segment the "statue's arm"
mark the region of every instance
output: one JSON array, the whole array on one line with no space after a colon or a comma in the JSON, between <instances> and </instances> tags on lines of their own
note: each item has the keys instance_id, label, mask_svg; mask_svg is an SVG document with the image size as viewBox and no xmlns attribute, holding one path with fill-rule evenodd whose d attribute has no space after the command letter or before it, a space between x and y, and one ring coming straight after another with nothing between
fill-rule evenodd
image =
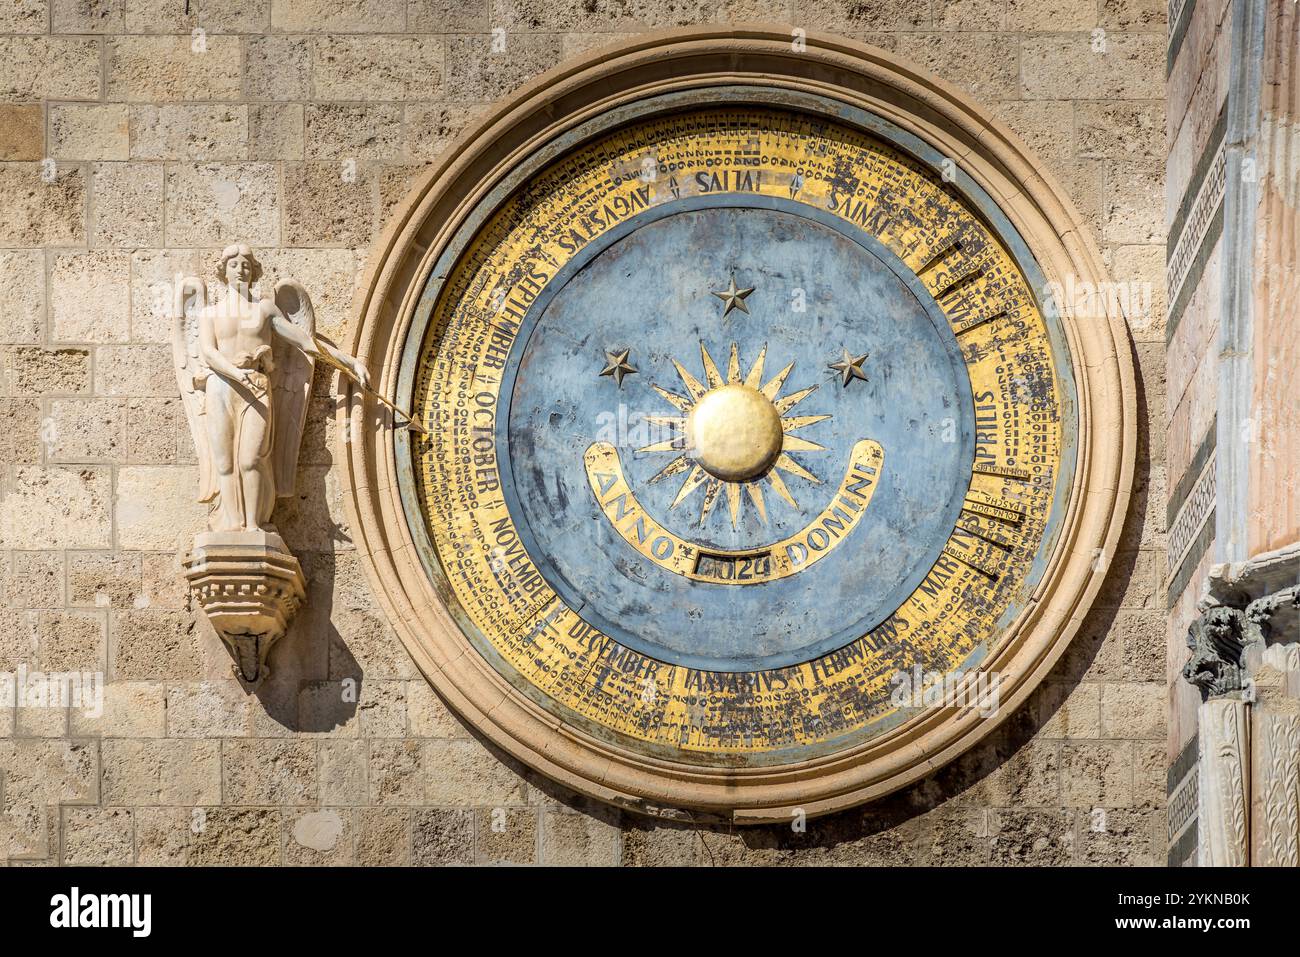
<instances>
[{"instance_id":1,"label":"statue's arm","mask_svg":"<svg viewBox=\"0 0 1300 957\"><path fill-rule=\"evenodd\" d=\"M239 369L222 354L218 346L213 325L209 316L205 313L199 313L199 344L201 357L212 370L226 379L252 386L251 378L247 370Z\"/></svg>"},{"instance_id":2,"label":"statue's arm","mask_svg":"<svg viewBox=\"0 0 1300 957\"><path fill-rule=\"evenodd\" d=\"M356 380L364 390L369 388L369 372L359 360L322 339L314 338L285 316L273 302L267 301L266 306L270 310L271 320L275 332L311 356L319 356L322 352L327 353L333 364L339 366Z\"/></svg>"}]
</instances>

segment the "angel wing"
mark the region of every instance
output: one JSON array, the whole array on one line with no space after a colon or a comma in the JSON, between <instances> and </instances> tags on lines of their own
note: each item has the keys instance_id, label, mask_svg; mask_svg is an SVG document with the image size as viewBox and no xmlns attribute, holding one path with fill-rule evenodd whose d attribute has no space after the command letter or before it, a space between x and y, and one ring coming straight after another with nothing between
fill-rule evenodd
<instances>
[{"instance_id":1,"label":"angel wing","mask_svg":"<svg viewBox=\"0 0 1300 957\"><path fill-rule=\"evenodd\" d=\"M196 451L199 473L199 502L211 502L218 492L205 418L205 389L210 370L201 357L199 346L199 313L207 306L207 289L202 279L192 276L181 279L176 286L173 303L173 357L178 386Z\"/></svg>"},{"instance_id":2,"label":"angel wing","mask_svg":"<svg viewBox=\"0 0 1300 957\"><path fill-rule=\"evenodd\" d=\"M299 450L307 413L314 372L315 359L278 335L273 346L274 377L273 418L273 465L277 496L283 498L294 494ZM285 278L274 285L274 301L281 313L310 336L314 335L315 327L314 309L306 289L296 280Z\"/></svg>"}]
</instances>

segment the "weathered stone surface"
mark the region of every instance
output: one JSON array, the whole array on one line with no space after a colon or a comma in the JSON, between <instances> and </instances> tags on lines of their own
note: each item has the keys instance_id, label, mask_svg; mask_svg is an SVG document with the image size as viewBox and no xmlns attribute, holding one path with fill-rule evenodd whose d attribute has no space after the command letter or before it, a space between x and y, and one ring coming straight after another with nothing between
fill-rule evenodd
<instances>
[{"instance_id":1,"label":"weathered stone surface","mask_svg":"<svg viewBox=\"0 0 1300 957\"><path fill-rule=\"evenodd\" d=\"M260 104L249 107L249 154L264 160L301 160L304 155L304 107L300 104Z\"/></svg>"},{"instance_id":2,"label":"weathered stone surface","mask_svg":"<svg viewBox=\"0 0 1300 957\"><path fill-rule=\"evenodd\" d=\"M129 287L130 257L127 253L104 251L57 253L51 259L51 338L57 342L79 343L124 342L129 337Z\"/></svg>"},{"instance_id":3,"label":"weathered stone surface","mask_svg":"<svg viewBox=\"0 0 1300 957\"><path fill-rule=\"evenodd\" d=\"M443 66L443 40L438 37L336 37L315 39L312 50L312 73L315 96L323 100L429 100L440 94ZM447 92L455 96L460 90L454 89Z\"/></svg>"},{"instance_id":4,"label":"weathered stone surface","mask_svg":"<svg viewBox=\"0 0 1300 957\"><path fill-rule=\"evenodd\" d=\"M19 466L5 484L4 506L0 511L0 548L109 548L111 531L109 509L111 493L111 478L107 467L55 467Z\"/></svg>"},{"instance_id":5,"label":"weathered stone surface","mask_svg":"<svg viewBox=\"0 0 1300 957\"><path fill-rule=\"evenodd\" d=\"M1058 866L1072 864L1075 854L1075 836L1074 813L1068 810L999 810L990 812L990 862L997 865Z\"/></svg>"},{"instance_id":6,"label":"weathered stone surface","mask_svg":"<svg viewBox=\"0 0 1300 957\"><path fill-rule=\"evenodd\" d=\"M130 114L131 159L140 160L187 160L238 161L247 157L249 137L248 106L235 105L197 104L168 104L159 106L147 105L132 106Z\"/></svg>"},{"instance_id":7,"label":"weathered stone surface","mask_svg":"<svg viewBox=\"0 0 1300 957\"><path fill-rule=\"evenodd\" d=\"M271 21L273 29L284 32L327 32L354 33L375 32L401 32L406 26L406 0L315 0L272 0Z\"/></svg>"},{"instance_id":8,"label":"weathered stone surface","mask_svg":"<svg viewBox=\"0 0 1300 957\"><path fill-rule=\"evenodd\" d=\"M171 365L170 348L160 345L105 345L96 349L95 393L106 396L172 396L175 391L175 377Z\"/></svg>"},{"instance_id":9,"label":"weathered stone surface","mask_svg":"<svg viewBox=\"0 0 1300 957\"><path fill-rule=\"evenodd\" d=\"M62 552L22 551L12 553L10 569L6 578L5 605L30 608L57 607L63 605L64 589L64 564Z\"/></svg>"},{"instance_id":10,"label":"weathered stone surface","mask_svg":"<svg viewBox=\"0 0 1300 957\"><path fill-rule=\"evenodd\" d=\"M165 734L166 699L164 686L158 682L114 681L105 684L102 714L96 716L87 709L72 709L70 713L70 733L76 737L128 738L162 738Z\"/></svg>"},{"instance_id":11,"label":"weathered stone surface","mask_svg":"<svg viewBox=\"0 0 1300 957\"><path fill-rule=\"evenodd\" d=\"M235 804L264 805L292 805L315 804L318 798L317 756L314 743L306 741L252 739L248 740L227 740L223 745L224 799Z\"/></svg>"},{"instance_id":12,"label":"weathered stone surface","mask_svg":"<svg viewBox=\"0 0 1300 957\"><path fill-rule=\"evenodd\" d=\"M41 340L45 307L45 284L34 277L44 276L44 253L38 249L25 250L0 250L0 344L34 344Z\"/></svg>"},{"instance_id":13,"label":"weathered stone surface","mask_svg":"<svg viewBox=\"0 0 1300 957\"><path fill-rule=\"evenodd\" d=\"M84 245L86 233L86 173L81 167L33 164L0 164L0 194L6 198L0 209L0 246L69 246Z\"/></svg>"},{"instance_id":14,"label":"weathered stone surface","mask_svg":"<svg viewBox=\"0 0 1300 957\"><path fill-rule=\"evenodd\" d=\"M92 212L94 245L101 247L133 247L157 245L163 241L164 174L161 166L139 163L104 163L95 165L93 172L94 203Z\"/></svg>"},{"instance_id":15,"label":"weathered stone surface","mask_svg":"<svg viewBox=\"0 0 1300 957\"><path fill-rule=\"evenodd\" d=\"M256 163L232 164L184 164L168 165L166 172L166 243L175 246L221 246L235 241L273 245L279 242L280 220L278 171L272 163Z\"/></svg>"},{"instance_id":16,"label":"weathered stone surface","mask_svg":"<svg viewBox=\"0 0 1300 957\"><path fill-rule=\"evenodd\" d=\"M368 242L375 228L373 172L370 167L348 157L334 163L292 164L285 170L285 238L290 244L305 246L360 246Z\"/></svg>"},{"instance_id":17,"label":"weathered stone surface","mask_svg":"<svg viewBox=\"0 0 1300 957\"><path fill-rule=\"evenodd\" d=\"M406 108L406 141L405 148L407 157L416 160L433 160L438 158L451 142L467 128L478 115L478 111L462 106L447 104L413 104Z\"/></svg>"},{"instance_id":18,"label":"weathered stone surface","mask_svg":"<svg viewBox=\"0 0 1300 957\"><path fill-rule=\"evenodd\" d=\"M284 822L287 832L284 842L285 865L293 866L342 866L352 864L354 859L351 817L348 812L332 808L286 814Z\"/></svg>"},{"instance_id":19,"label":"weathered stone surface","mask_svg":"<svg viewBox=\"0 0 1300 957\"><path fill-rule=\"evenodd\" d=\"M204 681L169 688L166 697L167 733L169 737L203 738L238 737L248 735L252 728L251 710L254 702L233 677L228 679ZM246 801L241 803L279 803Z\"/></svg>"},{"instance_id":20,"label":"weathered stone surface","mask_svg":"<svg viewBox=\"0 0 1300 957\"><path fill-rule=\"evenodd\" d=\"M335 104L307 105L305 112L305 151L307 158L314 160L341 158L366 159L396 159L401 152L402 112L399 107L391 105L359 106Z\"/></svg>"},{"instance_id":21,"label":"weathered stone surface","mask_svg":"<svg viewBox=\"0 0 1300 957\"><path fill-rule=\"evenodd\" d=\"M221 783L220 742L159 739L105 739L99 743L104 764L103 803L107 806L155 806L209 804L219 803Z\"/></svg>"},{"instance_id":22,"label":"weathered stone surface","mask_svg":"<svg viewBox=\"0 0 1300 957\"><path fill-rule=\"evenodd\" d=\"M247 44L244 84L245 95L254 100L279 100L302 99L310 97L311 41L305 37L273 36L250 37Z\"/></svg>"},{"instance_id":23,"label":"weathered stone surface","mask_svg":"<svg viewBox=\"0 0 1300 957\"><path fill-rule=\"evenodd\" d=\"M233 100L239 97L241 90L240 38L233 36L210 36L194 37L186 35L174 37L124 36L107 40L107 90L110 100L133 102L162 102L192 100Z\"/></svg>"},{"instance_id":24,"label":"weathered stone surface","mask_svg":"<svg viewBox=\"0 0 1300 957\"><path fill-rule=\"evenodd\" d=\"M110 672L112 680L135 680L156 679L194 680L200 676L200 660L193 618L188 613L158 609L145 608L113 611L110 621L111 634L110 649Z\"/></svg>"},{"instance_id":25,"label":"weathered stone surface","mask_svg":"<svg viewBox=\"0 0 1300 957\"><path fill-rule=\"evenodd\" d=\"M38 621L40 640L40 668L47 672L82 672L103 673L106 669L106 619L103 611L47 610L41 612Z\"/></svg>"},{"instance_id":26,"label":"weathered stone surface","mask_svg":"<svg viewBox=\"0 0 1300 957\"><path fill-rule=\"evenodd\" d=\"M1132 804L1133 791L1132 787L1133 771L1132 744L1128 742L1101 742L1088 744L1073 742L1061 745L1061 783L1063 803L1067 806L1086 808L1097 807L1124 807Z\"/></svg>"},{"instance_id":27,"label":"weathered stone surface","mask_svg":"<svg viewBox=\"0 0 1300 957\"><path fill-rule=\"evenodd\" d=\"M63 864L73 866L119 866L132 864L134 853L134 822L132 810L122 808L92 808L70 807L63 810L64 855Z\"/></svg>"},{"instance_id":28,"label":"weathered stone surface","mask_svg":"<svg viewBox=\"0 0 1300 957\"><path fill-rule=\"evenodd\" d=\"M590 814L568 812L547 808L542 811L541 863L556 866L612 866L617 863L618 830L616 825L617 815L613 812L600 812L600 816Z\"/></svg>"},{"instance_id":29,"label":"weathered stone surface","mask_svg":"<svg viewBox=\"0 0 1300 957\"><path fill-rule=\"evenodd\" d=\"M488 101L497 99L559 62L560 48L558 38L552 35L507 34L504 47L494 51L492 36L451 36L446 39L446 95L451 102ZM429 99L431 92L413 98Z\"/></svg>"},{"instance_id":30,"label":"weathered stone surface","mask_svg":"<svg viewBox=\"0 0 1300 957\"><path fill-rule=\"evenodd\" d=\"M49 419L44 422L43 430L49 461L63 463L120 463L126 451L126 411L121 399L54 399L49 405Z\"/></svg>"},{"instance_id":31,"label":"weathered stone surface","mask_svg":"<svg viewBox=\"0 0 1300 957\"><path fill-rule=\"evenodd\" d=\"M206 519L206 507L196 501L197 480L191 468L133 466L119 469L114 511L119 547L152 550L170 550L186 547L196 533L202 529Z\"/></svg>"},{"instance_id":32,"label":"weathered stone surface","mask_svg":"<svg viewBox=\"0 0 1300 957\"><path fill-rule=\"evenodd\" d=\"M53 33L91 34L96 33L119 33L123 31L125 22L123 0L51 0L51 16Z\"/></svg>"},{"instance_id":33,"label":"weathered stone surface","mask_svg":"<svg viewBox=\"0 0 1300 957\"><path fill-rule=\"evenodd\" d=\"M538 810L531 808L518 809L493 808L477 811L476 864L531 864L536 862L538 849Z\"/></svg>"},{"instance_id":34,"label":"weathered stone surface","mask_svg":"<svg viewBox=\"0 0 1300 957\"><path fill-rule=\"evenodd\" d=\"M125 160L129 158L129 107L125 104L116 103L106 104L67 103L51 105L49 117L50 141L49 155L58 160Z\"/></svg>"},{"instance_id":35,"label":"weathered stone surface","mask_svg":"<svg viewBox=\"0 0 1300 957\"><path fill-rule=\"evenodd\" d=\"M44 112L40 104L0 104L0 127L6 130L6 136L0 143L0 161L33 161L42 159L45 155Z\"/></svg>"},{"instance_id":36,"label":"weathered stone surface","mask_svg":"<svg viewBox=\"0 0 1300 957\"><path fill-rule=\"evenodd\" d=\"M100 98L100 61L98 41L92 38L52 37L0 37L0 100L25 101L50 99L95 100Z\"/></svg>"},{"instance_id":37,"label":"weathered stone surface","mask_svg":"<svg viewBox=\"0 0 1300 957\"><path fill-rule=\"evenodd\" d=\"M474 862L474 815L470 810L436 809L421 809L413 812L412 833L413 846L412 863L418 866L440 866L470 864Z\"/></svg>"},{"instance_id":38,"label":"weathered stone surface","mask_svg":"<svg viewBox=\"0 0 1300 957\"><path fill-rule=\"evenodd\" d=\"M44 445L42 438L42 419L40 403L33 399L0 399L0 461L16 464L34 464L39 463Z\"/></svg>"},{"instance_id":39,"label":"weathered stone surface","mask_svg":"<svg viewBox=\"0 0 1300 957\"><path fill-rule=\"evenodd\" d=\"M364 866L403 866L411 863L412 837L411 811L400 808L362 808L357 811L356 858L357 863Z\"/></svg>"},{"instance_id":40,"label":"weathered stone surface","mask_svg":"<svg viewBox=\"0 0 1300 957\"><path fill-rule=\"evenodd\" d=\"M1164 93L1163 58L1156 53L1164 47L1164 38L1159 36L1111 34L1097 39L1088 33L1066 33L1024 38L1020 44L1020 75L1026 99L1160 99Z\"/></svg>"},{"instance_id":41,"label":"weathered stone surface","mask_svg":"<svg viewBox=\"0 0 1300 957\"><path fill-rule=\"evenodd\" d=\"M898 50L900 54L943 76L981 100L1018 99L1020 95L1016 40L1006 35L992 34L918 34L900 34Z\"/></svg>"},{"instance_id":42,"label":"weathered stone surface","mask_svg":"<svg viewBox=\"0 0 1300 957\"><path fill-rule=\"evenodd\" d=\"M14 2L0 6L0 33L27 34L37 34L47 32L48 0L17 0Z\"/></svg>"}]
</instances>

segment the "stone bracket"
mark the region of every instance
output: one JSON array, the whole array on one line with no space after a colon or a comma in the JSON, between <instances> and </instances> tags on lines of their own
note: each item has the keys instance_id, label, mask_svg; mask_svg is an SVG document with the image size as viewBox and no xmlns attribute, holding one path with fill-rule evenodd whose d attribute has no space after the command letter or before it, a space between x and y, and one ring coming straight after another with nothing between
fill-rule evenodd
<instances>
[{"instance_id":1,"label":"stone bracket","mask_svg":"<svg viewBox=\"0 0 1300 957\"><path fill-rule=\"evenodd\" d=\"M184 561L191 597L198 603L236 660L232 669L243 682L257 684L270 673L266 661L272 645L282 637L305 597L305 580L298 560L289 552L278 534L258 530L230 532L207 532L196 537L193 551Z\"/></svg>"}]
</instances>

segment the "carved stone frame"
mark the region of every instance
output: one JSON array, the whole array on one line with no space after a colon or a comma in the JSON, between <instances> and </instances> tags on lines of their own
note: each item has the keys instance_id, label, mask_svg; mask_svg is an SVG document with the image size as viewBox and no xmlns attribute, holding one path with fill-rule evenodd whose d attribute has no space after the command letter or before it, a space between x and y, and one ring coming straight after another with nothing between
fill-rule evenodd
<instances>
[{"instance_id":1,"label":"carved stone frame","mask_svg":"<svg viewBox=\"0 0 1300 957\"><path fill-rule=\"evenodd\" d=\"M1074 317L1062 306L1062 318L1078 391L1079 434L1075 476L1060 535L1034 596L985 666L1003 674L998 719L947 708L926 712L854 748L792 765L723 770L659 760L612 746L560 722L511 686L473 649L422 567L399 496L398 447L387 430L366 425L345 430L338 449L349 519L378 601L424 675L457 712L503 751L570 789L649 814L685 807L745 824L788 819L796 808L812 816L843 809L908 785L970 748L1019 707L1060 657L1100 587L1127 512L1135 460L1135 378L1122 316ZM480 200L522 159L592 116L650 95L722 84L763 86L814 93L877 113L948 156L999 204L1032 251L1050 283L1100 283L1106 279L1100 256L1077 210L1017 137L951 86L876 48L847 40L809 35L805 50L795 51L789 30L773 27L696 28L648 34L557 67L500 103L452 145L399 207L376 244L355 304L359 320L349 344L368 364L381 391L391 394L419 294L438 256Z\"/></svg>"}]
</instances>

